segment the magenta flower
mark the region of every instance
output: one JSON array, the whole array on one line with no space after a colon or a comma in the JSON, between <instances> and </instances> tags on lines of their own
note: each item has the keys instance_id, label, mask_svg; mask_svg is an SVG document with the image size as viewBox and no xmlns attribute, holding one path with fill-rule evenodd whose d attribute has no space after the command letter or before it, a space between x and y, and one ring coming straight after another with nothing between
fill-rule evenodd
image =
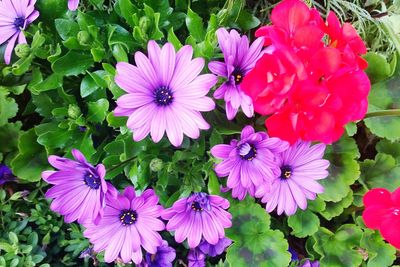
<instances>
[{"instance_id":1,"label":"magenta flower","mask_svg":"<svg viewBox=\"0 0 400 267\"><path fill-rule=\"evenodd\" d=\"M319 261L311 261L307 259L303 264L299 265L299 267L320 267L320 265Z\"/></svg>"},{"instance_id":2,"label":"magenta flower","mask_svg":"<svg viewBox=\"0 0 400 267\"><path fill-rule=\"evenodd\" d=\"M117 101L117 107L113 113L117 116L128 116L127 126L133 131L133 140L138 141L144 139L150 132L153 142L159 142L166 131L169 140L175 146L180 146L183 140L183 135L196 139L200 134L199 129L209 129L209 125L203 118L200 111L209 111L214 109L215 105L212 99L206 96L210 89L215 85L217 78L211 74L199 75L204 66L204 60L200 58L192 59L193 50L191 46L184 46L176 54L172 44L166 43L161 49L155 41L149 41L148 46L148 58L142 52L136 52L135 57L136 66L121 62L116 65L117 73L115 80L117 84L128 93L120 97Z\"/></svg>"},{"instance_id":3,"label":"magenta flower","mask_svg":"<svg viewBox=\"0 0 400 267\"><path fill-rule=\"evenodd\" d=\"M0 45L7 43L4 58L6 64L10 64L12 51L18 38L18 43L27 43L23 32L30 23L31 23L39 16L39 12L34 9L34 5L36 2L36 0L2 0L0 3Z\"/></svg>"},{"instance_id":4,"label":"magenta flower","mask_svg":"<svg viewBox=\"0 0 400 267\"><path fill-rule=\"evenodd\" d=\"M206 265L205 261L206 257L207 256L203 253L197 248L190 250L188 256L188 267L205 267Z\"/></svg>"},{"instance_id":5,"label":"magenta flower","mask_svg":"<svg viewBox=\"0 0 400 267\"><path fill-rule=\"evenodd\" d=\"M139 267L173 267L172 263L176 256L176 254L175 250L171 247L169 247L167 241L163 240L161 245L157 248L157 252L154 254L146 253L144 260L140 265L139 263Z\"/></svg>"},{"instance_id":6,"label":"magenta flower","mask_svg":"<svg viewBox=\"0 0 400 267\"><path fill-rule=\"evenodd\" d=\"M224 62L215 61L210 62L208 66L211 72L227 79L215 92L213 96L217 99L225 98L227 117L230 121L235 117L238 111L240 106L247 117L252 117L254 114L252 99L242 91L240 85L244 77L255 65L260 56L264 41L263 38L258 38L249 46L249 41L247 36L240 36L236 30L231 30L229 33L225 28L220 28L216 32L220 48L224 56Z\"/></svg>"},{"instance_id":7,"label":"magenta flower","mask_svg":"<svg viewBox=\"0 0 400 267\"><path fill-rule=\"evenodd\" d=\"M214 245L218 243L219 239L225 237L225 233L224 229L231 227L231 214L224 210L229 208L229 201L217 195L209 195L205 193L194 193L190 196L176 201L171 208L165 210L162 215L162 219L169 220L166 227L167 231L175 231L175 238L176 242L181 243L187 238L190 249L198 246L202 238L202 237L209 243Z\"/></svg>"},{"instance_id":8,"label":"magenta flower","mask_svg":"<svg viewBox=\"0 0 400 267\"><path fill-rule=\"evenodd\" d=\"M266 184L271 183L275 176L280 173L275 158L275 154L283 151L287 149L290 144L277 138L269 138L265 132L255 132L253 126L245 126L241 133L241 140L232 139L229 145L223 144L214 146L211 150L211 154L215 157L224 160L215 166L215 171L219 177L223 177L228 176L227 183L227 187L232 189L232 196L241 200L244 199L247 193L254 197L256 187L262 184Z\"/></svg>"},{"instance_id":9,"label":"magenta flower","mask_svg":"<svg viewBox=\"0 0 400 267\"><path fill-rule=\"evenodd\" d=\"M209 256L214 257L222 254L225 250L228 247L232 244L232 240L228 239L230 238L220 238L217 244L213 245L208 243L207 241L203 240L198 247L202 253L203 253Z\"/></svg>"},{"instance_id":10,"label":"magenta flower","mask_svg":"<svg viewBox=\"0 0 400 267\"><path fill-rule=\"evenodd\" d=\"M79 2L79 0L68 0L68 9L72 11L74 11L78 8Z\"/></svg>"},{"instance_id":11,"label":"magenta flower","mask_svg":"<svg viewBox=\"0 0 400 267\"><path fill-rule=\"evenodd\" d=\"M86 161L85 156L79 151L73 148L72 153L75 160L60 157L52 155L48 159L49 163L58 171L44 171L41 176L46 182L53 185L45 194L46 198L52 198L53 200L50 206L51 210L59 213L64 216L65 222L70 223L76 220L82 224L89 223L93 221L98 222L102 215L105 204L105 199L107 191L111 185L105 182L104 177L106 172L104 167L101 163L95 167Z\"/></svg>"},{"instance_id":12,"label":"magenta flower","mask_svg":"<svg viewBox=\"0 0 400 267\"><path fill-rule=\"evenodd\" d=\"M163 241L158 231L164 230L165 226L163 222L158 218L163 209L158 203L159 199L154 193L154 191L150 189L145 190L140 196L136 196L133 186L129 186L124 191L124 193L116 198L109 198L104 209L104 215L98 225L92 224L87 225L84 234L94 246L94 251L98 252L106 250L104 258L106 262L112 262L120 257L125 264L132 260L136 265L142 262L142 252L141 247L151 254L157 253L157 247L161 246Z\"/></svg>"},{"instance_id":13,"label":"magenta flower","mask_svg":"<svg viewBox=\"0 0 400 267\"><path fill-rule=\"evenodd\" d=\"M269 192L264 185L257 188L256 197L261 197L263 203L267 203L266 208L267 212L271 212L277 207L278 216L284 212L287 215L293 215L299 207L304 210L307 206L307 199L315 200L317 193L323 193L324 189L316 180L325 179L328 175L328 171L326 170L329 166L329 160L322 159L325 149L325 144L319 144L311 146L311 142L298 141L288 149L277 156L277 163L280 168L280 173L276 175Z\"/></svg>"}]
</instances>

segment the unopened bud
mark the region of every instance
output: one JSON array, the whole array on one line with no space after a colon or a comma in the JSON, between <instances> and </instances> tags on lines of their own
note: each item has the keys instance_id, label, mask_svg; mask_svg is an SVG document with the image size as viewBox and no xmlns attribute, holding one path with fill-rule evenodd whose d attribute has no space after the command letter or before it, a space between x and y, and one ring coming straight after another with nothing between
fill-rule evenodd
<instances>
[{"instance_id":1,"label":"unopened bud","mask_svg":"<svg viewBox=\"0 0 400 267\"><path fill-rule=\"evenodd\" d=\"M161 169L162 171L163 166L163 162L162 160L158 158L153 158L155 159L152 159L149 166L150 166L151 171L156 172L160 171Z\"/></svg>"},{"instance_id":2,"label":"unopened bud","mask_svg":"<svg viewBox=\"0 0 400 267\"><path fill-rule=\"evenodd\" d=\"M78 118L81 114L81 110L80 109L77 105L71 104L70 104L68 108L68 116L73 119L74 119Z\"/></svg>"},{"instance_id":3,"label":"unopened bud","mask_svg":"<svg viewBox=\"0 0 400 267\"><path fill-rule=\"evenodd\" d=\"M15 54L20 58L24 58L28 57L31 51L30 46L27 44L18 44L15 48Z\"/></svg>"}]
</instances>

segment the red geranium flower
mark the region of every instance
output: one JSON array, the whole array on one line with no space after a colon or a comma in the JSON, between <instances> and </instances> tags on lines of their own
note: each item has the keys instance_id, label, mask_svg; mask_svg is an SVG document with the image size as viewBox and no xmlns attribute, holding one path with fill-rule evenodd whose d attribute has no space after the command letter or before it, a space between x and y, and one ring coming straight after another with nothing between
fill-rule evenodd
<instances>
[{"instance_id":1,"label":"red geranium flower","mask_svg":"<svg viewBox=\"0 0 400 267\"><path fill-rule=\"evenodd\" d=\"M375 230L379 230L384 239L388 241L392 245L398 249L400 249L400 187L392 193L383 188L376 188L367 192L364 196L363 200L365 207L365 209L362 215L364 222L367 227Z\"/></svg>"},{"instance_id":2,"label":"red geranium flower","mask_svg":"<svg viewBox=\"0 0 400 267\"><path fill-rule=\"evenodd\" d=\"M284 0L273 9L271 16L272 25L262 27L256 32L256 36L265 36L265 45L270 45L266 53L259 60L252 71L248 73L242 82L242 90L252 98L254 106L256 112L263 115L271 115L266 121L266 125L270 134L293 143L299 139L310 141L321 141L325 143L331 143L339 139L344 131L344 126L349 122L362 119L367 111L367 98L370 88L370 82L364 71L367 63L359 56L367 52L364 43L353 27L347 23L341 25L334 13L330 13L325 24L316 9L309 9L307 5L299 0Z\"/></svg>"}]
</instances>

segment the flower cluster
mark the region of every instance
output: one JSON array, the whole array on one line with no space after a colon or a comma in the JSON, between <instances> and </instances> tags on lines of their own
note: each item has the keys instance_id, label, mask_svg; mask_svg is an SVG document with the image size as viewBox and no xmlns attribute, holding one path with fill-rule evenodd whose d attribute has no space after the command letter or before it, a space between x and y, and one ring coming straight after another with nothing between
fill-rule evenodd
<instances>
[{"instance_id":1,"label":"flower cluster","mask_svg":"<svg viewBox=\"0 0 400 267\"><path fill-rule=\"evenodd\" d=\"M382 188L375 188L366 193L363 198L365 209L362 215L364 222L367 227L375 230L379 230L385 240L386 240L391 244L398 249L400 249L400 187L392 193L386 189Z\"/></svg>"},{"instance_id":2,"label":"flower cluster","mask_svg":"<svg viewBox=\"0 0 400 267\"><path fill-rule=\"evenodd\" d=\"M299 0L284 0L273 9L271 16L272 25L262 27L257 30L256 36L263 37L268 50L260 59L255 66L244 78L241 84L242 90L252 98L255 111L263 115L272 115L266 119L266 126L269 133L293 144L299 139L310 141L320 141L326 143L331 143L339 139L344 130L344 125L349 122L362 119L367 111L367 98L370 88L370 82L364 70L368 64L359 56L366 53L366 47L358 34L351 24L347 23L341 25L335 14L330 12L325 23L317 10L308 8L306 4Z\"/></svg>"},{"instance_id":3,"label":"flower cluster","mask_svg":"<svg viewBox=\"0 0 400 267\"><path fill-rule=\"evenodd\" d=\"M229 243L225 239L224 229L231 226L231 216L226 210L229 206L229 202L224 198L204 193L194 193L190 197L179 200L170 208L165 210L158 204L159 199L151 188L146 190L138 196L132 186L126 187L123 193L119 194L111 183L105 182L104 178L106 173L104 166L100 164L95 167L89 163L81 152L75 149L71 151L75 160L54 156L49 156L49 163L58 170L54 171L43 171L42 176L47 183L54 185L46 193L47 198L53 199L50 208L64 216L64 220L69 223L76 221L85 227L84 236L88 238L93 245L93 252L105 251L104 258L106 262L112 262L119 258L123 263L133 262L142 266L170 266L175 257L175 253L162 238L159 232L165 230L165 225L159 216L168 221L167 230L175 232L175 240L181 243L187 238L189 246L193 248L199 247L210 255L214 256L221 253ZM143 262L142 248L146 251Z\"/></svg>"},{"instance_id":4,"label":"flower cluster","mask_svg":"<svg viewBox=\"0 0 400 267\"><path fill-rule=\"evenodd\" d=\"M271 213L277 206L277 213L281 215L284 211L288 216L294 214L299 206L303 211L307 206L307 199L315 199L317 194L323 192L323 188L316 180L323 179L328 176L327 169L329 165L329 161L322 159L326 145L320 144L311 146L310 142L298 141L290 147L287 142L283 141L278 138L271 138L264 132L255 132L252 126L246 126L243 130L241 136L241 140L232 140L229 145L216 145L211 150L212 155L222 160L222 162L216 165L215 170L218 176L223 177L228 176L227 183L227 187L232 190L232 196L241 199L245 197L247 193L252 196L261 198L262 202L266 203L266 210Z\"/></svg>"}]
</instances>

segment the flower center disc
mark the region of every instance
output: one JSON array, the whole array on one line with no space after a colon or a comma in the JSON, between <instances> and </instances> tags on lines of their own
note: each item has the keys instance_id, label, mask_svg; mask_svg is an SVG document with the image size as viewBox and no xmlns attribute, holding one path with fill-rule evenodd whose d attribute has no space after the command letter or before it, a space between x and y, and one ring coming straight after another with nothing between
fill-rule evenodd
<instances>
[{"instance_id":1,"label":"flower center disc","mask_svg":"<svg viewBox=\"0 0 400 267\"><path fill-rule=\"evenodd\" d=\"M244 77L243 71L239 69L235 68L232 74L234 78L235 84L237 85L241 83Z\"/></svg>"},{"instance_id":2,"label":"flower center disc","mask_svg":"<svg viewBox=\"0 0 400 267\"><path fill-rule=\"evenodd\" d=\"M18 29L19 29L23 28L25 20L23 17L19 17L15 19L14 22L14 26Z\"/></svg>"},{"instance_id":3,"label":"flower center disc","mask_svg":"<svg viewBox=\"0 0 400 267\"><path fill-rule=\"evenodd\" d=\"M191 206L192 210L197 211L203 211L203 209L200 204L199 202L195 201L193 201Z\"/></svg>"},{"instance_id":4,"label":"flower center disc","mask_svg":"<svg viewBox=\"0 0 400 267\"><path fill-rule=\"evenodd\" d=\"M242 144L239 148L239 154L241 157L241 158L249 161L253 160L256 156L257 154L257 150L253 145L246 143L244 144Z\"/></svg>"},{"instance_id":5,"label":"flower center disc","mask_svg":"<svg viewBox=\"0 0 400 267\"><path fill-rule=\"evenodd\" d=\"M123 210L120 215L119 217L122 224L125 225L131 225L136 222L137 218L137 213L135 211L131 210Z\"/></svg>"},{"instance_id":6,"label":"flower center disc","mask_svg":"<svg viewBox=\"0 0 400 267\"><path fill-rule=\"evenodd\" d=\"M172 103L173 99L173 95L170 89L164 86L159 88L154 91L154 100L157 105L162 106L166 106Z\"/></svg>"},{"instance_id":7,"label":"flower center disc","mask_svg":"<svg viewBox=\"0 0 400 267\"><path fill-rule=\"evenodd\" d=\"M90 173L87 173L84 177L84 181L86 185L90 187L92 189L99 189L101 184L101 183L100 179L96 176Z\"/></svg>"},{"instance_id":8,"label":"flower center disc","mask_svg":"<svg viewBox=\"0 0 400 267\"><path fill-rule=\"evenodd\" d=\"M283 179L288 179L290 178L292 174L292 170L290 166L285 166L281 167L281 174L280 178Z\"/></svg>"}]
</instances>

